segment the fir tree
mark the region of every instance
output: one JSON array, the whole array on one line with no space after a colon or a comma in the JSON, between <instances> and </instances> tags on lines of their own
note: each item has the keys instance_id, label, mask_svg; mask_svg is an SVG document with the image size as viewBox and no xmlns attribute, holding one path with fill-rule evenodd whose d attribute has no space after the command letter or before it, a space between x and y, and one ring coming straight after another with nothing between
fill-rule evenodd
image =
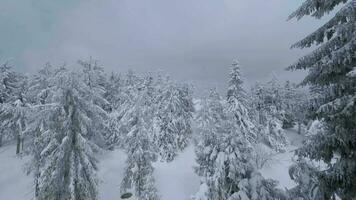
<instances>
[{"instance_id":1,"label":"fir tree","mask_svg":"<svg viewBox=\"0 0 356 200\"><path fill-rule=\"evenodd\" d=\"M210 98L204 104L198 119L200 136L196 151L197 157L197 161L199 165L196 169L197 174L203 178L199 192L192 198L195 200L222 200L229 199L231 200L284 199L284 194L275 188L276 184L273 180L266 180L257 172L251 161L252 153L252 148L244 135L240 132L235 123L234 115L227 114L218 94L213 90L210 95Z\"/></svg>"},{"instance_id":2,"label":"fir tree","mask_svg":"<svg viewBox=\"0 0 356 200\"><path fill-rule=\"evenodd\" d=\"M241 75L239 64L237 61L234 61L232 65L230 74L229 85L227 92L227 96L228 110L230 112L235 116L236 122L239 127L241 131L250 142L255 142L256 138L256 135L254 130L255 128L252 122L248 113L247 105L248 97L243 87L243 81Z\"/></svg>"},{"instance_id":3,"label":"fir tree","mask_svg":"<svg viewBox=\"0 0 356 200\"><path fill-rule=\"evenodd\" d=\"M171 83L167 83L167 86L161 91L159 99L157 101L158 105L157 115L155 118L155 123L157 127L155 131L154 140L155 145L158 147L161 156L163 160L168 161L172 161L179 151L184 149L187 145L192 131L190 125L191 113L193 109L192 107L186 108L186 105L191 106L191 102L186 103L183 94L178 86Z\"/></svg>"},{"instance_id":4,"label":"fir tree","mask_svg":"<svg viewBox=\"0 0 356 200\"><path fill-rule=\"evenodd\" d=\"M308 55L304 56L288 69L308 69L309 73L302 83L323 88L327 88L326 92L325 103L318 108L316 112L316 117L325 119L326 127L325 132L316 135L311 138L311 142L303 146L297 153L299 156L318 161L322 161L327 164L327 168L318 172L317 177L322 199L329 199L338 196L343 199L352 199L356 198L356 186L355 182L356 178L356 139L355 135L356 131L356 81L355 77L349 75L354 69L356 62L355 49L356 51L356 34L355 30L356 18L356 0L326 0L322 1L312 0L308 0L303 3L301 7L291 14L289 18L295 18L299 19L304 16L309 15L318 19L322 17L326 14L334 10L336 6L342 5L335 15L321 27L314 32L292 46L298 48L310 47L315 44L319 47Z\"/></svg>"},{"instance_id":5,"label":"fir tree","mask_svg":"<svg viewBox=\"0 0 356 200\"><path fill-rule=\"evenodd\" d=\"M7 62L0 67L0 79L1 83L0 88L0 127L0 147L4 136L6 140L16 139L17 143L16 154L19 154L24 147L24 136L26 128L27 101L26 97L27 87L27 77L17 73L11 70L11 67Z\"/></svg>"},{"instance_id":6,"label":"fir tree","mask_svg":"<svg viewBox=\"0 0 356 200\"><path fill-rule=\"evenodd\" d=\"M157 159L156 153L157 151L154 146L152 139L154 110L153 101L152 81L151 77L146 77L144 84L140 88L140 96L135 104L125 115L123 121L129 125L130 129L129 133L125 137L125 149L128 155L126 162L126 168L123 180L121 184L121 192L124 194L131 191L134 193L134 198L138 200L155 200L159 199L154 183L153 170L152 163Z\"/></svg>"},{"instance_id":7,"label":"fir tree","mask_svg":"<svg viewBox=\"0 0 356 200\"><path fill-rule=\"evenodd\" d=\"M50 81L51 90L46 100L46 104L34 107L35 111L30 124L29 131L34 132L34 138L33 159L30 165L35 175L35 199L51 199L55 200L70 199L76 200L85 199L98 199L97 182L96 174L97 166L97 161L95 157L95 152L98 152L102 143L102 129L98 129L98 124L105 124L106 112L97 105L92 102L90 97L98 94L93 94L85 83L81 81L80 75L69 71L62 67L54 73Z\"/></svg>"},{"instance_id":8,"label":"fir tree","mask_svg":"<svg viewBox=\"0 0 356 200\"><path fill-rule=\"evenodd\" d=\"M252 94L254 103L253 104L258 113L257 116L259 120L254 120L259 122L258 128L259 136L258 134L259 141L265 143L276 151L285 151L285 149L287 142L284 131L282 128L284 116L284 112L282 104L282 99L281 88L279 84L277 79L273 76L272 80L264 84L257 83L252 89Z\"/></svg>"}]
</instances>

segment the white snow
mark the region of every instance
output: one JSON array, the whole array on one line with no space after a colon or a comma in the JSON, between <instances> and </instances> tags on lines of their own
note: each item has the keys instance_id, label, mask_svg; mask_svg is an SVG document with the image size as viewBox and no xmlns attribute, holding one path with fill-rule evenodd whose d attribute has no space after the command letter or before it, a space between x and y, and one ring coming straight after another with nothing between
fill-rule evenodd
<instances>
[{"instance_id":1,"label":"white snow","mask_svg":"<svg viewBox=\"0 0 356 200\"><path fill-rule=\"evenodd\" d=\"M295 186L295 183L290 179L289 172L289 166L291 166L292 162L292 158L294 155L294 150L302 144L303 136L298 134L296 129L287 129L285 131L289 144L286 149L286 152L277 154L275 155L270 163L260 170L261 174L266 178L270 178L279 181L279 183L278 187L282 189L288 188L289 189Z\"/></svg>"},{"instance_id":2,"label":"white snow","mask_svg":"<svg viewBox=\"0 0 356 200\"><path fill-rule=\"evenodd\" d=\"M195 159L194 146L190 145L182 152L177 156L175 160L169 163L158 162L154 164L155 170L156 185L162 200L187 200L199 190L199 177L194 173ZM0 199L22 200L29 199L33 196L33 191L32 176L26 176L24 169L24 164L28 161L29 157L25 157L21 158L15 155L15 145L11 144L0 148ZM98 158L100 162L98 175L100 180L99 185L100 198L106 200L115 199L119 199L120 195L120 185L123 175L125 164L126 155L120 150L115 150L110 152L106 152ZM261 170L262 175L267 178L272 178L280 182L279 188L289 188L295 185L288 175L288 169L292 162L293 150L301 144L302 136L298 135L295 129L286 130L287 136L291 144L288 147L288 151L274 156L274 162L268 165Z\"/></svg>"},{"instance_id":3,"label":"white snow","mask_svg":"<svg viewBox=\"0 0 356 200\"><path fill-rule=\"evenodd\" d=\"M194 172L193 166L196 166L194 149L194 145L190 145L182 152L170 163L162 163L158 162L154 164L155 170L156 184L160 195L162 200L187 200L198 191L200 184L199 178Z\"/></svg>"},{"instance_id":4,"label":"white snow","mask_svg":"<svg viewBox=\"0 0 356 200\"><path fill-rule=\"evenodd\" d=\"M354 67L352 71L350 71L347 75L350 77L356 77L356 67Z\"/></svg>"},{"instance_id":5,"label":"white snow","mask_svg":"<svg viewBox=\"0 0 356 200\"><path fill-rule=\"evenodd\" d=\"M194 146L190 145L174 159L176 160L169 163L159 162L154 163L156 184L158 191L162 198L162 200L189 200L191 195L195 194L198 190L199 186L199 177L194 173L193 166L195 162ZM99 190L101 199L107 200L114 199L119 199L120 195L120 184L123 177L126 157L125 153L120 150L116 150L114 151L105 153L100 159L99 171L98 175L101 180Z\"/></svg>"},{"instance_id":6,"label":"white snow","mask_svg":"<svg viewBox=\"0 0 356 200\"><path fill-rule=\"evenodd\" d=\"M33 187L32 176L26 176L24 168L25 163L29 161L29 157L20 157L15 154L16 145L10 144L0 148L0 200L18 200L31 199L33 196Z\"/></svg>"}]
</instances>

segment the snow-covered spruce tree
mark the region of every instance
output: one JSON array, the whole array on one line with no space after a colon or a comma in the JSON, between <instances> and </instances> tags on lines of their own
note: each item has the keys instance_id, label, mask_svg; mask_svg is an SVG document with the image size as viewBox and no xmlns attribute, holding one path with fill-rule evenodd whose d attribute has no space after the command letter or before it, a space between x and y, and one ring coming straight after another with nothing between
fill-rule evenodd
<instances>
[{"instance_id":1,"label":"snow-covered spruce tree","mask_svg":"<svg viewBox=\"0 0 356 200\"><path fill-rule=\"evenodd\" d=\"M279 152L284 152L287 144L287 140L284 131L282 127L282 121L278 118L280 113L277 110L273 105L269 109L268 121L264 134L264 138L266 143L276 151Z\"/></svg>"},{"instance_id":2,"label":"snow-covered spruce tree","mask_svg":"<svg viewBox=\"0 0 356 200\"><path fill-rule=\"evenodd\" d=\"M98 106L102 109L109 113L111 113L113 109L109 101L105 98L107 94L107 89L108 83L106 79L106 76L104 72L104 68L100 65L98 61L90 57L90 60L79 60L78 63L84 68L80 77L89 89L89 93L88 100L92 101L92 103ZM117 134L114 130L108 128L108 124L97 123L96 125L101 126L96 128L102 131L107 147L111 147L116 144L114 139ZM107 121L104 123L108 123Z\"/></svg>"},{"instance_id":3,"label":"snow-covered spruce tree","mask_svg":"<svg viewBox=\"0 0 356 200\"><path fill-rule=\"evenodd\" d=\"M106 87L106 92L104 96L110 104L111 110L109 114L109 123L108 121L109 133L107 139L106 137L107 142L111 148L112 148L120 143L120 141L123 141L121 137L123 136L123 135L119 129L119 123L123 115L125 110L121 108L123 107L122 106L125 102L124 89L124 85L123 81L124 81L120 74L112 73L111 74L108 79L108 81Z\"/></svg>"},{"instance_id":4,"label":"snow-covered spruce tree","mask_svg":"<svg viewBox=\"0 0 356 200\"><path fill-rule=\"evenodd\" d=\"M283 88L283 94L284 108L285 112L283 122L283 128L291 128L294 126L295 120L294 112L295 110L295 98L297 97L297 93L295 85L290 82L291 81L286 81L286 82Z\"/></svg>"},{"instance_id":5,"label":"snow-covered spruce tree","mask_svg":"<svg viewBox=\"0 0 356 200\"><path fill-rule=\"evenodd\" d=\"M13 112L14 110L14 103L17 99L19 91L20 81L21 83L20 75L13 71L10 62L6 62L0 65L0 119L1 117L0 124L0 147L2 146L3 140L9 140L13 139L16 134L10 127L15 125Z\"/></svg>"},{"instance_id":6,"label":"snow-covered spruce tree","mask_svg":"<svg viewBox=\"0 0 356 200\"><path fill-rule=\"evenodd\" d=\"M110 123L112 128L117 130L116 133L118 138L124 138L132 128L132 124L128 123L124 117L134 106L138 99L140 91L140 87L141 89L143 84L143 79L137 76L133 71L129 71L123 78L123 86L122 90L119 95L118 100L120 101L116 101L117 106L110 115L111 121ZM124 141L119 139L119 146L125 147Z\"/></svg>"},{"instance_id":7,"label":"snow-covered spruce tree","mask_svg":"<svg viewBox=\"0 0 356 200\"><path fill-rule=\"evenodd\" d=\"M13 100L13 97L16 92L17 88L18 88L19 74L18 74L12 70L12 64L11 66L10 62L5 62L0 65L0 104L7 103L12 100Z\"/></svg>"},{"instance_id":8,"label":"snow-covered spruce tree","mask_svg":"<svg viewBox=\"0 0 356 200\"><path fill-rule=\"evenodd\" d=\"M97 169L97 161L94 154L101 148L98 145L102 144L102 129L98 129L98 124L105 124L106 117L106 113L102 108L91 101L91 97L97 94L91 92L89 87L82 81L80 75L69 71L62 67L54 72L54 74L50 81L51 90L47 97L45 104L33 108L37 110L30 121L30 130L37 132L34 139L34 145L38 145L33 149L34 158L30 164L35 174L35 199L58 200L66 199L71 200L98 199L97 185L97 181L95 173Z\"/></svg>"},{"instance_id":9,"label":"snow-covered spruce tree","mask_svg":"<svg viewBox=\"0 0 356 200\"><path fill-rule=\"evenodd\" d=\"M139 99L138 99L133 107L124 114L123 121L131 127L129 132L124 138L126 152L128 155L126 162L126 170L121 185L121 193L124 194L132 192L134 196L134 199L141 200L155 200L159 199L156 188L155 188L152 163L157 159L156 150L154 147L152 139L154 111L152 91L152 81L151 77L147 77L144 83L140 89Z\"/></svg>"},{"instance_id":10,"label":"snow-covered spruce tree","mask_svg":"<svg viewBox=\"0 0 356 200\"><path fill-rule=\"evenodd\" d=\"M123 100L122 95L124 87L124 81L125 81L121 74L119 74L112 72L108 78L108 80L106 86L106 90L105 97L111 105L112 109L113 110L117 109L123 102L122 103Z\"/></svg>"},{"instance_id":11,"label":"snow-covered spruce tree","mask_svg":"<svg viewBox=\"0 0 356 200\"><path fill-rule=\"evenodd\" d=\"M25 104L19 100L14 101L16 102L10 103L12 104L7 103L0 105L0 112L1 138L4 137L6 140L10 140L15 139L17 143L16 150L16 154L19 154L23 148L23 142L26 129L26 118L27 108Z\"/></svg>"},{"instance_id":12,"label":"snow-covered spruce tree","mask_svg":"<svg viewBox=\"0 0 356 200\"><path fill-rule=\"evenodd\" d=\"M282 128L282 121L284 112L281 105L282 101L281 89L276 78L274 78L266 84L257 84L252 88L253 104L255 109L258 110L258 120L254 120L259 122L258 129L258 137L260 141L266 144L272 148L276 151L284 151L287 141L285 134Z\"/></svg>"},{"instance_id":13,"label":"snow-covered spruce tree","mask_svg":"<svg viewBox=\"0 0 356 200\"><path fill-rule=\"evenodd\" d=\"M235 116L227 114L218 94L213 90L210 95L210 98L204 102L198 118L200 136L196 151L197 157L197 161L199 165L196 169L197 174L201 177L201 185L199 191L193 198L195 200L241 200L274 199L285 199L284 194L275 188L276 182L269 180L265 180L256 170L250 161L251 157L252 149L244 135L240 132L238 127L235 122L234 118Z\"/></svg>"},{"instance_id":14,"label":"snow-covered spruce tree","mask_svg":"<svg viewBox=\"0 0 356 200\"><path fill-rule=\"evenodd\" d=\"M288 69L308 69L309 73L302 83L319 86L328 86L326 102L316 112L318 118L323 118L327 126L325 132L314 136L310 145L305 145L296 152L300 157L306 157L318 161L323 161L328 165L326 169L318 172L319 189L323 199L328 199L332 198L336 195L343 199L352 199L356 198L356 128L356 78L350 75L355 68L356 64L356 30L355 26L356 22L356 0L306 0L301 7L291 14L289 18L295 18L299 19L304 16L309 15L318 19L331 12L339 5L341 8L321 27L314 32L292 46L295 48L302 48L309 47L315 44L319 47L308 55L304 56Z\"/></svg>"},{"instance_id":15,"label":"snow-covered spruce tree","mask_svg":"<svg viewBox=\"0 0 356 200\"><path fill-rule=\"evenodd\" d=\"M228 89L227 91L227 95L228 111L234 115L236 122L239 127L241 131L250 142L254 142L257 138L255 131L255 127L251 121L248 111L247 106L248 96L243 87L243 82L241 74L240 67L238 61L234 61L231 67L231 69Z\"/></svg>"},{"instance_id":16,"label":"snow-covered spruce tree","mask_svg":"<svg viewBox=\"0 0 356 200\"><path fill-rule=\"evenodd\" d=\"M49 81L53 76L54 70L50 63L46 63L46 65L42 68L35 74L31 77L29 77L28 89L27 94L26 96L29 103L33 105L44 104L46 103L46 100L50 92L50 81Z\"/></svg>"},{"instance_id":17,"label":"snow-covered spruce tree","mask_svg":"<svg viewBox=\"0 0 356 200\"><path fill-rule=\"evenodd\" d=\"M288 193L289 199L294 200L321 200L323 199L320 194L319 190L317 177L318 169L313 163L308 160L304 159L301 159L296 163L292 165L289 169L289 174L291 178L297 185L297 186L292 188L288 190Z\"/></svg>"},{"instance_id":18,"label":"snow-covered spruce tree","mask_svg":"<svg viewBox=\"0 0 356 200\"><path fill-rule=\"evenodd\" d=\"M211 176L214 172L214 164L217 154L220 150L219 144L223 135L223 131L221 126L222 122L226 117L224 111L224 107L220 96L215 89L210 90L209 98L202 99L202 107L197 114L197 119L196 117L198 134L196 141L196 147L195 151L197 159L196 160L198 165L195 169L196 173L201 177L206 178Z\"/></svg>"},{"instance_id":19,"label":"snow-covered spruce tree","mask_svg":"<svg viewBox=\"0 0 356 200\"><path fill-rule=\"evenodd\" d=\"M91 58L88 60L79 60L78 62L83 68L83 80L87 85L91 91L91 93L94 93L98 95L92 95L91 100L96 104L100 106L107 111L111 111L112 109L110 103L103 97L106 95L107 91L107 85L108 85L104 71L103 67L99 65L98 61Z\"/></svg>"},{"instance_id":20,"label":"snow-covered spruce tree","mask_svg":"<svg viewBox=\"0 0 356 200\"><path fill-rule=\"evenodd\" d=\"M304 90L296 85L291 83L287 81L283 88L283 99L282 97L283 105L284 116L283 119L283 128L290 128L294 126L296 123L298 126L298 133L301 134L301 130L302 126L307 124L307 115L309 104L309 98L308 100L309 92L306 90Z\"/></svg>"},{"instance_id":21,"label":"snow-covered spruce tree","mask_svg":"<svg viewBox=\"0 0 356 200\"><path fill-rule=\"evenodd\" d=\"M267 113L265 106L264 97L265 89L263 84L259 82L256 82L251 88L251 101L253 102L249 103L252 105L253 117L252 118L257 125L262 125L265 123L266 119L266 111ZM261 135L259 134L257 134L259 140L261 137Z\"/></svg>"},{"instance_id":22,"label":"snow-covered spruce tree","mask_svg":"<svg viewBox=\"0 0 356 200\"><path fill-rule=\"evenodd\" d=\"M192 113L194 110L190 90L185 86L180 86L169 81L165 83L160 83L164 86L162 87L159 86L157 95L158 97L156 100L158 106L157 111L155 118L154 142L159 151L162 160L168 161L172 161L179 151L183 150L187 146L192 133L191 122L192 117Z\"/></svg>"},{"instance_id":23,"label":"snow-covered spruce tree","mask_svg":"<svg viewBox=\"0 0 356 200\"><path fill-rule=\"evenodd\" d=\"M2 69L3 75L3 85L4 89L3 98L4 102L0 104L0 126L1 124L0 132L0 144L2 141L3 134L7 140L12 139L16 139L17 143L16 154L19 154L24 147L24 136L26 128L26 114L28 109L26 97L27 85L27 77L11 71L11 68L5 65L4 65Z\"/></svg>"},{"instance_id":24,"label":"snow-covered spruce tree","mask_svg":"<svg viewBox=\"0 0 356 200\"><path fill-rule=\"evenodd\" d=\"M317 163L305 158L298 157L298 160L291 166L289 170L289 174L291 179L298 185L288 190L289 197L290 199L311 200L321 200L323 199L320 193L318 181L318 171L320 171L320 166L317 165ZM308 145L313 145L309 144L314 140L309 140L316 135L325 133L325 124L323 121L315 120L311 124L308 130L305 138L304 143Z\"/></svg>"}]
</instances>

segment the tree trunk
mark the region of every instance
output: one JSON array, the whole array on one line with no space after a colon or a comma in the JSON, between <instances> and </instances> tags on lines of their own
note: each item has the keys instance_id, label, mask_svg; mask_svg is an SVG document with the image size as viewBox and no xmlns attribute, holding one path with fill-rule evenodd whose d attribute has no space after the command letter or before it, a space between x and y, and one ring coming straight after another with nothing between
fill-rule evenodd
<instances>
[{"instance_id":1,"label":"tree trunk","mask_svg":"<svg viewBox=\"0 0 356 200\"><path fill-rule=\"evenodd\" d=\"M22 136L20 140L21 142L21 150L19 151L23 152L24 148L24 138Z\"/></svg>"},{"instance_id":2,"label":"tree trunk","mask_svg":"<svg viewBox=\"0 0 356 200\"><path fill-rule=\"evenodd\" d=\"M36 198L34 199L37 199L39 191L39 181L40 173L38 172L38 168L36 173L35 177L36 175L35 182L35 196Z\"/></svg>"},{"instance_id":3,"label":"tree trunk","mask_svg":"<svg viewBox=\"0 0 356 200\"><path fill-rule=\"evenodd\" d=\"M19 154L20 152L21 142L20 135L17 135L16 141L17 140L16 154Z\"/></svg>"},{"instance_id":4,"label":"tree trunk","mask_svg":"<svg viewBox=\"0 0 356 200\"><path fill-rule=\"evenodd\" d=\"M0 147L2 147L2 137L3 137L1 133L0 135Z\"/></svg>"},{"instance_id":5,"label":"tree trunk","mask_svg":"<svg viewBox=\"0 0 356 200\"><path fill-rule=\"evenodd\" d=\"M301 134L301 124L302 123L298 122L298 134Z\"/></svg>"}]
</instances>

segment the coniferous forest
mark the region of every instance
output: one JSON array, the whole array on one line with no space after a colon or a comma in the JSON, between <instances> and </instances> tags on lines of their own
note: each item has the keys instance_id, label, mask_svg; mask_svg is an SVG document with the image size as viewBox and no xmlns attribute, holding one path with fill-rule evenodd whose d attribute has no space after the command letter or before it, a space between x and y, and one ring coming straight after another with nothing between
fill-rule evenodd
<instances>
[{"instance_id":1,"label":"coniferous forest","mask_svg":"<svg viewBox=\"0 0 356 200\"><path fill-rule=\"evenodd\" d=\"M145 72L112 70L92 54L75 62L59 65L48 62L30 73L19 68L14 60L4 58L0 64L0 199L8 200L97 200L102 199L161 200L169 199L212 200L313 200L356 199L356 0L305 0L289 15L287 23L302 24L304 18L312 18L322 22L322 26L315 26L312 32L303 32L306 36L299 41L290 41L291 48L307 49L306 53L297 60L292 60L283 68L292 74L305 71L304 77L298 82L285 79L270 70L268 78L251 80L243 73L248 70L247 64L238 60L239 54L227 61L230 65L220 67L227 71L223 89L219 86L213 87L198 95L196 86L188 81L176 80L174 74L169 75L161 72Z\"/></svg>"}]
</instances>

